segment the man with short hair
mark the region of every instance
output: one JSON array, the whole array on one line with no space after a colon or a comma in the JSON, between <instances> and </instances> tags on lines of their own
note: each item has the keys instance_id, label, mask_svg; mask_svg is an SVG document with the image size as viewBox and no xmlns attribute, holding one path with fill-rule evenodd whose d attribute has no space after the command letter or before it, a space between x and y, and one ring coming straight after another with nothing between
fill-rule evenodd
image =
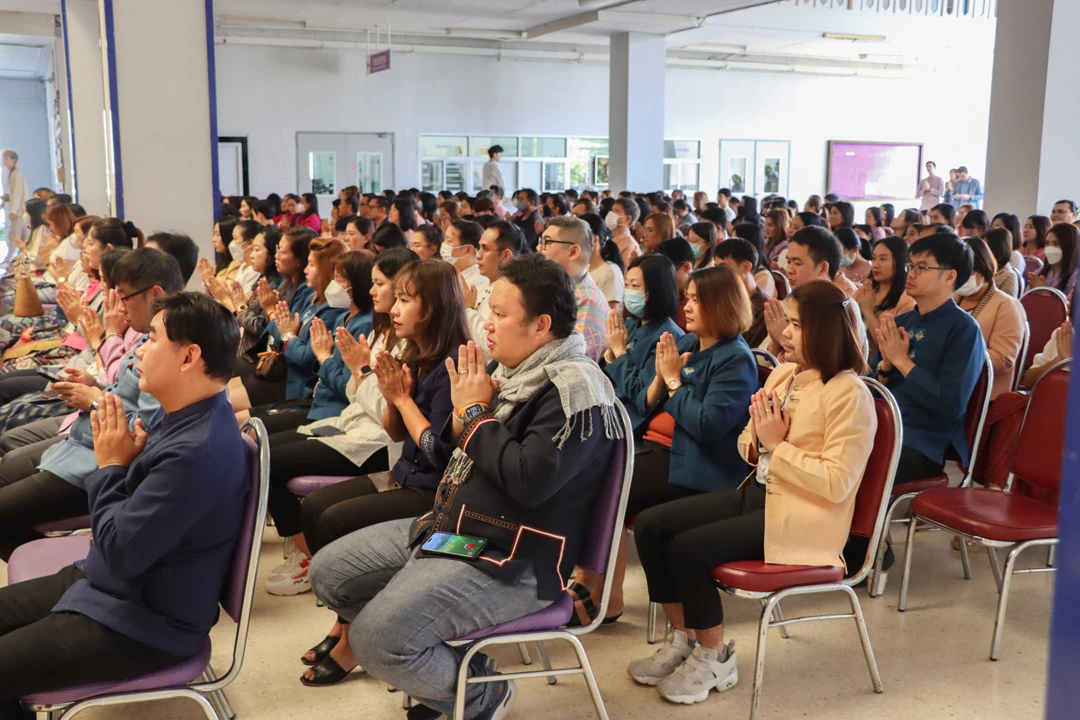
<instances>
[{"instance_id":1,"label":"man with short hair","mask_svg":"<svg viewBox=\"0 0 1080 720\"><path fill-rule=\"evenodd\" d=\"M953 183L952 204L956 207L966 204L972 205L973 209L980 209L984 195L980 181L971 177L966 166L957 167L958 179Z\"/></svg>"},{"instance_id":2,"label":"man with short hair","mask_svg":"<svg viewBox=\"0 0 1080 720\"><path fill-rule=\"evenodd\" d=\"M592 200L587 197L583 196L572 205L572 212L575 217L581 217L588 214L596 214L597 209Z\"/></svg>"},{"instance_id":3,"label":"man with short hair","mask_svg":"<svg viewBox=\"0 0 1080 720\"><path fill-rule=\"evenodd\" d=\"M89 506L93 536L87 559L53 574L0 589L0 717L21 717L18 700L29 694L126 679L170 668L201 652L208 643L243 522L250 482L246 450L225 391L239 344L239 329L233 315L207 296L193 292L158 297L151 307L150 339L137 351L140 362L137 383L142 393L154 398L164 419L151 428L138 421L130 427L124 400L110 392L101 396L97 410L89 417L96 470L86 477L82 513Z\"/></svg>"},{"instance_id":4,"label":"man with short hair","mask_svg":"<svg viewBox=\"0 0 1080 720\"><path fill-rule=\"evenodd\" d=\"M442 259L453 266L458 272L463 284L476 288L488 284L489 280L480 271L477 266L477 257L484 228L476 222L465 220L455 220L446 229L445 237L440 249Z\"/></svg>"},{"instance_id":5,"label":"man with short hair","mask_svg":"<svg viewBox=\"0 0 1080 720\"><path fill-rule=\"evenodd\" d=\"M940 203L945 191L945 186L943 178L935 174L936 164L932 161L927 161L925 165L927 173L927 177L921 180L917 189L916 198L922 198L921 211L927 211Z\"/></svg>"},{"instance_id":6,"label":"man with short hair","mask_svg":"<svg viewBox=\"0 0 1080 720\"><path fill-rule=\"evenodd\" d=\"M536 252L539 241L539 236L536 229L537 223L544 221L538 209L539 197L533 188L525 188L518 192L515 206L517 211L513 221L520 229L529 252Z\"/></svg>"},{"instance_id":7,"label":"man with short hair","mask_svg":"<svg viewBox=\"0 0 1080 720\"><path fill-rule=\"evenodd\" d=\"M951 228L955 227L956 207L948 203L939 203L931 208L929 212L929 222L932 224L938 224L947 226Z\"/></svg>"},{"instance_id":8,"label":"man with short hair","mask_svg":"<svg viewBox=\"0 0 1080 720\"><path fill-rule=\"evenodd\" d=\"M385 196L377 195L371 197L367 204L368 218L378 227L388 223L388 215L391 202Z\"/></svg>"},{"instance_id":9,"label":"man with short hair","mask_svg":"<svg viewBox=\"0 0 1080 720\"><path fill-rule=\"evenodd\" d=\"M678 294L678 312L673 319L681 329L686 330L686 319L685 315L686 295L695 259L693 255L693 250L688 241L682 238L673 238L659 243L654 251L667 257L672 263L675 269Z\"/></svg>"},{"instance_id":10,"label":"man with short hair","mask_svg":"<svg viewBox=\"0 0 1080 720\"><path fill-rule=\"evenodd\" d=\"M489 161L483 165L481 187L488 187L495 185L501 187L505 187L506 183L501 169L499 165L504 150L501 145L495 144L488 149Z\"/></svg>"},{"instance_id":11,"label":"man with short hair","mask_svg":"<svg viewBox=\"0 0 1080 720\"><path fill-rule=\"evenodd\" d=\"M608 301L588 271L594 244L592 230L586 222L573 216L559 216L549 220L539 245L540 253L562 266L574 281L578 308L576 329L584 336L587 354L598 362L606 350L606 320L609 309Z\"/></svg>"},{"instance_id":12,"label":"man with short hair","mask_svg":"<svg viewBox=\"0 0 1080 720\"><path fill-rule=\"evenodd\" d=\"M351 624L350 639L355 658L368 674L408 694L436 713L452 714L461 654L446 642L538 611L563 597L591 521L594 500L612 456L613 440L622 436L613 388L598 366L586 357L583 338L575 332L576 306L573 284L559 266L533 253L508 261L492 292L487 342L496 365L486 368L483 355L473 342L459 349L457 364L447 361L454 412L445 427L431 428L456 447L436 495L434 511L416 520L393 521L356 531L318 552L311 562L312 585L317 597ZM466 685L465 719L492 720L504 718L517 693L513 681ZM468 670L479 675L488 660L478 654ZM463 550L456 554L439 551L456 546Z\"/></svg>"},{"instance_id":13,"label":"man with short hair","mask_svg":"<svg viewBox=\"0 0 1080 720\"><path fill-rule=\"evenodd\" d=\"M6 560L17 546L41 536L31 529L40 524L86 514L86 479L99 468L95 459L90 412L107 391L122 400L130 421L140 419L145 428L150 429L160 420L160 406L157 399L140 389L137 350L146 342L145 338L120 360L120 372L114 384L102 389L88 372L68 372L66 382L52 383L52 389L79 413L68 420L67 435L37 442L7 454L0 464L0 557ZM153 303L156 298L182 289L184 284L177 260L159 250L143 248L131 251L118 260L111 273L129 327L139 332L147 332L153 317Z\"/></svg>"},{"instance_id":14,"label":"man with short hair","mask_svg":"<svg viewBox=\"0 0 1080 720\"><path fill-rule=\"evenodd\" d=\"M484 230L479 242L479 248L476 254L477 269L489 282L478 288L463 282L463 293L466 310L466 319L471 337L483 351L487 359L490 359L490 351L486 343L487 333L484 328L491 313L489 301L495 283L499 276L501 267L522 252L523 239L520 231L515 224L505 221L495 221Z\"/></svg>"},{"instance_id":15,"label":"man with short hair","mask_svg":"<svg viewBox=\"0 0 1080 720\"><path fill-rule=\"evenodd\" d=\"M728 188L722 188L718 191L717 198L717 202L726 215L728 222L734 222L737 216L736 209L731 205L732 195L732 191Z\"/></svg>"},{"instance_id":16,"label":"man with short hair","mask_svg":"<svg viewBox=\"0 0 1080 720\"><path fill-rule=\"evenodd\" d=\"M742 334L745 341L753 348L758 346L769 336L765 321L764 310L768 298L761 290L754 277L753 270L757 263L757 248L750 242L741 238L729 238L716 245L714 255L716 262L724 264L733 269L743 281L749 295L753 312L753 321L748 331Z\"/></svg>"},{"instance_id":17,"label":"man with short hair","mask_svg":"<svg viewBox=\"0 0 1080 720\"><path fill-rule=\"evenodd\" d=\"M691 225L698 222L698 218L691 212L690 206L685 199L681 198L673 202L673 209L677 227L685 225Z\"/></svg>"},{"instance_id":18,"label":"man with short hair","mask_svg":"<svg viewBox=\"0 0 1080 720\"><path fill-rule=\"evenodd\" d=\"M1075 202L1071 200L1060 200L1054 204L1050 217L1052 225L1061 224L1074 224L1077 220L1077 206Z\"/></svg>"}]
</instances>

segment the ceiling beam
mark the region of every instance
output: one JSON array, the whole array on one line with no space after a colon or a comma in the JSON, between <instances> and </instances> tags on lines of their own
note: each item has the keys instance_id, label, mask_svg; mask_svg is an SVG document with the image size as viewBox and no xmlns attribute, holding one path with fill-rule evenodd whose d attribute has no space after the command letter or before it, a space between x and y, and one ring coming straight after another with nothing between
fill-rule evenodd
<instances>
[{"instance_id":1,"label":"ceiling beam","mask_svg":"<svg viewBox=\"0 0 1080 720\"><path fill-rule=\"evenodd\" d=\"M603 14L601 11L589 11L528 28L524 32L524 38L531 39L558 32L569 30L598 22Z\"/></svg>"}]
</instances>

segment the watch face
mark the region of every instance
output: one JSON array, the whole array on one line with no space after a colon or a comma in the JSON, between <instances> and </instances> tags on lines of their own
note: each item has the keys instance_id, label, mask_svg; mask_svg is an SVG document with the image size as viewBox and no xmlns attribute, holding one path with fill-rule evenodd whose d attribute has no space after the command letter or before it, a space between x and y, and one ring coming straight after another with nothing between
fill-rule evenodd
<instances>
[{"instance_id":1,"label":"watch face","mask_svg":"<svg viewBox=\"0 0 1080 720\"><path fill-rule=\"evenodd\" d=\"M676 389L678 386L678 380L676 379L672 379L667 381L667 387L672 390Z\"/></svg>"}]
</instances>

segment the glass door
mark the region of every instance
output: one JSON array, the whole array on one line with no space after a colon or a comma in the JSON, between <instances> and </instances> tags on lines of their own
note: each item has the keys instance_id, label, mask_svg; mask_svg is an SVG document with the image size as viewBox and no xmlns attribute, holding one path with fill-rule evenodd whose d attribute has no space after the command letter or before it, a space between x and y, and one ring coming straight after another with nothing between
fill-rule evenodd
<instances>
[{"instance_id":1,"label":"glass door","mask_svg":"<svg viewBox=\"0 0 1080 720\"><path fill-rule=\"evenodd\" d=\"M342 133L297 132L297 192L312 192L318 197L320 217L329 217L333 202L344 187L358 186L362 192L380 193L384 188L393 187L393 162L394 142L392 133Z\"/></svg>"}]
</instances>

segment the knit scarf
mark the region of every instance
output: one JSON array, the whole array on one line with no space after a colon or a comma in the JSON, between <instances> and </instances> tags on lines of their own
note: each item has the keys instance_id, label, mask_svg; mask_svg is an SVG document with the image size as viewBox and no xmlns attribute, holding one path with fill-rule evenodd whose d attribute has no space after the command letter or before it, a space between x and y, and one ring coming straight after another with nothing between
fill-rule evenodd
<instances>
[{"instance_id":1,"label":"knit scarf","mask_svg":"<svg viewBox=\"0 0 1080 720\"><path fill-rule=\"evenodd\" d=\"M493 411L494 417L504 424L517 407L531 398L549 381L557 387L566 421L551 439L560 450L576 428L582 440L589 438L593 431L591 409L600 406L605 436L610 439L623 438L623 428L615 406L616 397L613 387L604 372L586 354L584 337L579 333L575 333L562 340L553 340L536 351L517 367L511 368L500 365L492 376L499 383L498 402ZM460 448L456 448L446 470L446 479L459 484L467 479L474 463Z\"/></svg>"}]
</instances>

